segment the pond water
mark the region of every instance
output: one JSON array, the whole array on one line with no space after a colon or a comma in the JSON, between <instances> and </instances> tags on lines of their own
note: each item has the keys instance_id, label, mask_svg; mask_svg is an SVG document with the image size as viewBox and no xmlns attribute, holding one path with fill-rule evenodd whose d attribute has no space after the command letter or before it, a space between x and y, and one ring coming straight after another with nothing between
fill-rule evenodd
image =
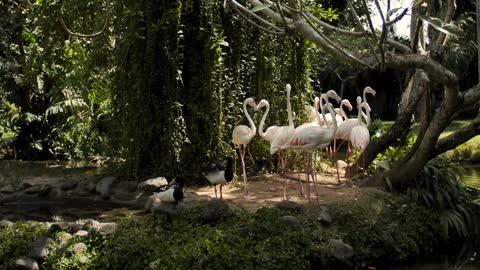
<instances>
[{"instance_id":1,"label":"pond water","mask_svg":"<svg viewBox=\"0 0 480 270\"><path fill-rule=\"evenodd\" d=\"M463 165L462 167L464 170L464 176L465 184L480 189L480 164L475 164L477 165Z\"/></svg>"}]
</instances>

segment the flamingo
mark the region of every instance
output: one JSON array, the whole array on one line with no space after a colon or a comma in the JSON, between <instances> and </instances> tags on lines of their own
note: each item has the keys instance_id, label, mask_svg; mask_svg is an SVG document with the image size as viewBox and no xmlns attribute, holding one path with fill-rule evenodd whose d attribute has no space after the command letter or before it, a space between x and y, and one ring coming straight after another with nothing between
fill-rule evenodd
<instances>
[{"instance_id":1,"label":"flamingo","mask_svg":"<svg viewBox=\"0 0 480 270\"><path fill-rule=\"evenodd\" d=\"M219 184L220 186L220 198L223 199L222 191L222 187L233 179L234 174L233 169L233 157L226 157L226 164L222 161L216 159L212 159L208 164L204 171L204 176L208 179L210 183L214 185L215 197L217 197L217 192L216 185Z\"/></svg>"},{"instance_id":2,"label":"flamingo","mask_svg":"<svg viewBox=\"0 0 480 270\"><path fill-rule=\"evenodd\" d=\"M362 151L365 149L368 144L370 140L370 135L369 131L367 127L370 123L370 112L368 109L368 103L364 102L360 104L359 108L358 119L361 119L361 114L362 108L363 106L366 110L366 123L364 123L360 120L358 121L356 126L351 130L350 139L352 145L355 149L359 149ZM357 104L359 101L360 97L357 97ZM358 161L357 164L358 166Z\"/></svg>"},{"instance_id":3,"label":"flamingo","mask_svg":"<svg viewBox=\"0 0 480 270\"><path fill-rule=\"evenodd\" d=\"M350 143L350 135L351 131L358 123L358 118L350 118L344 121L344 123L338 127L337 132L335 136L335 139L340 139L344 141L347 141L347 157L346 159L348 163L348 157L351 152ZM366 101L366 95L367 93L372 94L374 97L376 93L375 90L368 86L364 88L363 95L363 100L365 103L364 109L365 107L367 111L371 111L370 107ZM357 97L357 106L359 110L361 112L360 105L362 102L361 97ZM367 118L366 114L362 113L358 115L365 117L363 118ZM371 125L370 124L370 119L366 119L367 123L367 126ZM358 102L358 98L360 98L360 103ZM335 152L339 150L335 149Z\"/></svg>"},{"instance_id":4,"label":"flamingo","mask_svg":"<svg viewBox=\"0 0 480 270\"><path fill-rule=\"evenodd\" d=\"M286 87L287 99L287 114L289 125L287 126L272 126L267 129L265 133L263 131L263 127L266 117L268 114L270 107L269 103L265 100L261 100L257 107L260 108L266 106L267 108L261 120L259 127L259 135L266 140L270 141L270 152L272 155L278 152L279 154L279 162L281 165L283 173L286 167L287 161L287 156L286 149L289 148L284 146L294 137L295 133L295 129L293 121L290 98L291 89L291 85L287 83ZM287 200L286 191L287 180L284 189L284 199Z\"/></svg>"},{"instance_id":5,"label":"flamingo","mask_svg":"<svg viewBox=\"0 0 480 270\"><path fill-rule=\"evenodd\" d=\"M331 126L328 122L326 128L319 125L308 125L300 126L295 129L295 135L293 140L289 144L290 148L296 150L301 150L308 153L308 162L306 171L307 177L307 196L310 202L309 176L312 175L312 179L315 187L316 176L313 174L312 163L312 153L320 147L325 147L330 144L334 137L337 127L336 119L334 116L332 119L333 124ZM335 115L335 111L332 109L332 105L327 100L327 104L324 105L321 109L322 115L325 121L325 106L332 115ZM317 113L317 119L319 116ZM318 202L318 195L317 200Z\"/></svg>"},{"instance_id":6,"label":"flamingo","mask_svg":"<svg viewBox=\"0 0 480 270\"><path fill-rule=\"evenodd\" d=\"M249 197L249 193L247 185L247 178L244 158L247 146L256 134L256 127L247 110L247 105L251 106L257 112L257 106L253 98L250 97L244 100L243 109L244 113L248 120L250 127L244 125L240 125L235 127L232 133L232 140L235 145L238 146L240 154L242 165L243 174L244 180L244 195Z\"/></svg>"}]
</instances>

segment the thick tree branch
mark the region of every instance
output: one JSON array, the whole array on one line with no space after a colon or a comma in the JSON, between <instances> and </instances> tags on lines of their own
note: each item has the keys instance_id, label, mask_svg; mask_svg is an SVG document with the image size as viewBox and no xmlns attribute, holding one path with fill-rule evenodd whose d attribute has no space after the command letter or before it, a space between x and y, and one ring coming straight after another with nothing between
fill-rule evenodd
<instances>
[{"instance_id":1,"label":"thick tree branch","mask_svg":"<svg viewBox=\"0 0 480 270\"><path fill-rule=\"evenodd\" d=\"M469 140L470 139L480 134L480 116L477 116L470 124L456 131L448 136L441 139L437 142L435 149L435 155L439 155L449 150L453 149Z\"/></svg>"}]
</instances>

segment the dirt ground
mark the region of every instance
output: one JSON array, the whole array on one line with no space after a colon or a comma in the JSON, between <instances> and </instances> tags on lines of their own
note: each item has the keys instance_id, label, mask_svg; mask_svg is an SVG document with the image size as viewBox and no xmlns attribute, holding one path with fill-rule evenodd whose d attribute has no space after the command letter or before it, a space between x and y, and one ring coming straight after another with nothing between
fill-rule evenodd
<instances>
[{"instance_id":1,"label":"dirt ground","mask_svg":"<svg viewBox=\"0 0 480 270\"><path fill-rule=\"evenodd\" d=\"M278 175L266 174L254 177L249 177L247 183L251 196L244 196L243 182L239 183L229 183L223 187L223 199L233 204L251 211L256 211L258 208L271 206L283 200L284 200L284 184L288 178L288 186L287 194L289 200L303 204L308 203L306 188L305 175L301 174L299 178L303 180L298 182L299 174L290 174L286 178ZM344 177L340 177L342 184L337 184L336 170L331 169L318 174L317 175L318 182L316 186L319 203L325 205L341 201L355 200L364 193L368 189L364 188L360 188L353 184ZM207 196L215 198L214 186L209 187L191 188L186 189L203 197ZM311 202L316 204L317 198L313 184L310 183ZM305 196L300 195L301 188L299 183L302 183ZM343 176L345 172L341 171L339 175ZM219 196L219 187L216 188Z\"/></svg>"}]
</instances>

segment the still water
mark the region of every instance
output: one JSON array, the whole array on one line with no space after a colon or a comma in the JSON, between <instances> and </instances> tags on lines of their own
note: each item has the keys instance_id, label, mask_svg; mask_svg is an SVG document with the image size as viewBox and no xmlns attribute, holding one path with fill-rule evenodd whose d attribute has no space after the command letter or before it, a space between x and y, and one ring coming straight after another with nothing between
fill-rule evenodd
<instances>
[{"instance_id":1,"label":"still water","mask_svg":"<svg viewBox=\"0 0 480 270\"><path fill-rule=\"evenodd\" d=\"M466 165L462 166L464 170L464 176L465 184L469 186L475 187L480 189L480 165L476 164L478 165Z\"/></svg>"}]
</instances>

